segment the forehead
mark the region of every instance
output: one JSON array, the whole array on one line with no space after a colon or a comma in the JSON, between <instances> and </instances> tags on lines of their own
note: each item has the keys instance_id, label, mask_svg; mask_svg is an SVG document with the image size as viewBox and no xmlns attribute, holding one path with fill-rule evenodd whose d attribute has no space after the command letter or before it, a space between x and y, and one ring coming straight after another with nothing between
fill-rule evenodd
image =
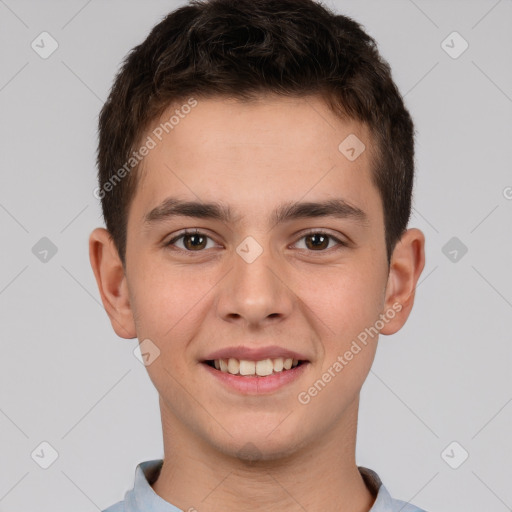
<instances>
[{"instance_id":1,"label":"forehead","mask_svg":"<svg viewBox=\"0 0 512 512\"><path fill-rule=\"evenodd\" d=\"M342 197L348 202L377 215L380 198L371 181L370 168L373 151L369 131L365 125L352 120L343 120L331 111L319 96L293 98L270 95L251 102L223 98L197 99L194 108L183 108L188 101L172 105L148 129L142 140L153 140L152 148L141 162L138 186L132 204L139 218L170 195L201 201L219 201L235 206L235 210L250 209L256 213L259 207L267 210L271 205L288 201L327 199ZM356 159L350 158L351 145L359 153Z\"/></svg>"}]
</instances>

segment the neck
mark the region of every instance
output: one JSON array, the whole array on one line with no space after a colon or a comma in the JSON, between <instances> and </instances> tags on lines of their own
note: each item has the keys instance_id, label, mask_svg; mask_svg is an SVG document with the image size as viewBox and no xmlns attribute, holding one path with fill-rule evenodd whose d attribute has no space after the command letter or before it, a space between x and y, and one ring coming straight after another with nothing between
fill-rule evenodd
<instances>
[{"instance_id":1,"label":"neck","mask_svg":"<svg viewBox=\"0 0 512 512\"><path fill-rule=\"evenodd\" d=\"M335 431L323 433L305 446L291 454L271 460L244 460L225 453L196 436L178 422L161 401L162 424L164 437L164 462L157 481L152 484L153 490L163 499L185 511L218 512L227 512L243 510L249 512L276 510L283 512L369 512L375 499L366 486L355 463L355 450L358 404L357 400L349 408Z\"/></svg>"}]
</instances>

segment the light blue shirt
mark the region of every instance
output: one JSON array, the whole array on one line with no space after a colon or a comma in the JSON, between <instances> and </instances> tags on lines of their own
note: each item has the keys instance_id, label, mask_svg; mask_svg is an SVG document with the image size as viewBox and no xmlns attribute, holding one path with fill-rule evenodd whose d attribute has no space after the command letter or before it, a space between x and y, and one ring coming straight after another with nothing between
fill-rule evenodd
<instances>
[{"instance_id":1,"label":"light blue shirt","mask_svg":"<svg viewBox=\"0 0 512 512\"><path fill-rule=\"evenodd\" d=\"M151 485L158 478L163 462L162 458L139 463L136 468L134 487L126 493L123 501L119 501L102 512L182 512L181 510L163 499L152 489ZM382 483L377 473L370 469L362 467L358 467L365 483L376 499L369 512L427 512L403 501L392 498L386 488Z\"/></svg>"}]
</instances>

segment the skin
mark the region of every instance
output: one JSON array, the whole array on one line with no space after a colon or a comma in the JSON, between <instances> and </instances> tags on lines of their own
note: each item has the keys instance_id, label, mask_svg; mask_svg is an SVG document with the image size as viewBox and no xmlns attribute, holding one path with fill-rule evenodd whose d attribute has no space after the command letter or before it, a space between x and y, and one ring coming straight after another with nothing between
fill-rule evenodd
<instances>
[{"instance_id":1,"label":"skin","mask_svg":"<svg viewBox=\"0 0 512 512\"><path fill-rule=\"evenodd\" d=\"M125 269L105 228L96 228L90 236L90 258L105 309L118 336L125 338L151 339L161 353L146 369L159 394L164 442L164 464L158 480L151 486L159 496L185 511L192 507L202 512L255 510L367 512L375 500L365 485L354 461L359 393L374 360L378 336L373 337L307 405L298 401L299 392L307 391L350 346L357 336L397 304L401 306L379 331L390 336L404 326L413 305L416 284L425 264L423 232L410 228L395 247L389 268L386 256L383 209L379 193L370 180L371 141L365 125L341 120L318 97L290 98L268 96L247 104L231 99L200 99L197 106L143 159L141 180L129 210ZM298 379L267 396L247 396L225 389L205 369L200 358L217 349L239 345L259 347L275 344L305 354L310 363ZM284 201L317 201L340 197L365 211L369 221L365 227L350 219L330 217L300 219L272 226L268 213ZM230 206L236 217L229 225L218 220L178 217L149 226L143 216L169 196L187 200L218 201ZM339 143L352 133L365 143L367 149L352 163L338 149ZM165 244L184 229L197 228L208 237L208 245L195 250L190 238L176 241L173 249ZM238 255L235 248L249 235L264 249L261 255L250 264ZM317 249L305 235L313 229L350 243L345 248L332 239ZM168 120L176 105L161 117Z\"/></svg>"}]
</instances>

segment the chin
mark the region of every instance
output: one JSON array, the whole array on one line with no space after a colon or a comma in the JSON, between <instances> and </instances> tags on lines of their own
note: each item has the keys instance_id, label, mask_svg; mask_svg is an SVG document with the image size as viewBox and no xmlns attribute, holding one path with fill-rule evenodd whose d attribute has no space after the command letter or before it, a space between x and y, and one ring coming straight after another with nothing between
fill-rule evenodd
<instances>
[{"instance_id":1,"label":"chin","mask_svg":"<svg viewBox=\"0 0 512 512\"><path fill-rule=\"evenodd\" d=\"M283 460L291 457L299 451L303 446L307 444L307 440L297 438L282 432L278 435L270 434L270 437L267 433L260 435L248 435L246 431L245 436L241 436L234 438L230 438L228 444L217 444L215 447L225 455L239 460L250 465L254 465L261 463Z\"/></svg>"}]
</instances>

